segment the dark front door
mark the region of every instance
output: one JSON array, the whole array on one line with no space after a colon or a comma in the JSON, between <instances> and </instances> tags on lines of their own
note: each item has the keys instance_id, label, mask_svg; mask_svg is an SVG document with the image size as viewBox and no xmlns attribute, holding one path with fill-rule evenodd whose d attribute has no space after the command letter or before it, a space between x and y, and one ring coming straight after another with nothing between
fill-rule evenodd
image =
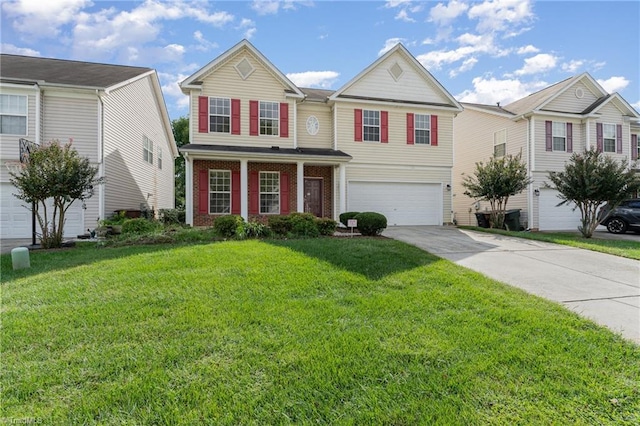
<instances>
[{"instance_id":1,"label":"dark front door","mask_svg":"<svg viewBox=\"0 0 640 426\"><path fill-rule=\"evenodd\" d=\"M318 217L323 217L322 188L322 179L316 178L304 178L304 211L313 214Z\"/></svg>"}]
</instances>

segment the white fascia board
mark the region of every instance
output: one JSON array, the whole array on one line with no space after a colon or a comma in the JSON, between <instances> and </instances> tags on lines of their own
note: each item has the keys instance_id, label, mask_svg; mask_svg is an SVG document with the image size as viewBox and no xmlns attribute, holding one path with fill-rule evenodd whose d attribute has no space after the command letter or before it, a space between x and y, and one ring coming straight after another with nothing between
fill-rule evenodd
<instances>
[{"instance_id":1,"label":"white fascia board","mask_svg":"<svg viewBox=\"0 0 640 426\"><path fill-rule=\"evenodd\" d=\"M334 165L351 161L350 157L316 156L312 156L280 154L272 154L262 153L258 155L254 153L230 152L210 151L206 150L188 149L180 152L186 153L194 160L202 159L203 160L209 160L213 158L217 160L235 160L246 159L255 162L265 162L278 163L287 162L296 163L300 161L307 163Z\"/></svg>"},{"instance_id":2,"label":"white fascia board","mask_svg":"<svg viewBox=\"0 0 640 426\"><path fill-rule=\"evenodd\" d=\"M138 75L134 77L116 84L108 87L104 89L105 93L109 94L110 91L116 90L121 87L128 85L134 82L142 79L146 77L157 73L156 72L155 70L149 70L149 71Z\"/></svg>"},{"instance_id":3,"label":"white fascia board","mask_svg":"<svg viewBox=\"0 0 640 426\"><path fill-rule=\"evenodd\" d=\"M468 105L462 105L463 109L465 110L469 110L488 114L505 118L512 119L515 117L517 117L512 114L502 113L490 110L477 107Z\"/></svg>"},{"instance_id":4,"label":"white fascia board","mask_svg":"<svg viewBox=\"0 0 640 426\"><path fill-rule=\"evenodd\" d=\"M154 70L152 74L146 73L151 79L156 99L156 105L162 118L163 125L172 155L174 160L179 154L176 144L171 123L162 91L157 73Z\"/></svg>"}]
</instances>

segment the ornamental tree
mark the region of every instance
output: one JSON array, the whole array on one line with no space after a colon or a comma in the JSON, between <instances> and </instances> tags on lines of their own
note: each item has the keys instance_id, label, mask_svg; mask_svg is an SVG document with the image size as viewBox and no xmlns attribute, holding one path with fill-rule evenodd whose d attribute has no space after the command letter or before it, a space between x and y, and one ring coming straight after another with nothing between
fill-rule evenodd
<instances>
[{"instance_id":1,"label":"ornamental tree","mask_svg":"<svg viewBox=\"0 0 640 426\"><path fill-rule=\"evenodd\" d=\"M592 148L581 153L574 153L566 164L563 172L548 172L548 178L552 184L546 183L545 187L553 189L559 192L558 198L561 200L558 206L570 203L574 203L581 213L581 225L577 228L585 238L590 238L600 222L597 216L599 206L608 202L612 210L624 200L633 196L640 188L640 178L633 168L630 168L627 159L619 161Z\"/></svg>"},{"instance_id":2,"label":"ornamental tree","mask_svg":"<svg viewBox=\"0 0 640 426\"><path fill-rule=\"evenodd\" d=\"M59 141L55 140L48 143L37 145L31 150L28 161L22 165L21 171L17 173L11 173L10 181L18 191L16 197L34 206L34 212L42 232L40 241L43 248L53 248L62 246L64 233L65 215L70 206L76 201L82 202L93 195L95 186L103 182L103 178L96 178L98 167L92 166L87 158L82 158L72 146L71 141L63 146Z\"/></svg>"},{"instance_id":3,"label":"ornamental tree","mask_svg":"<svg viewBox=\"0 0 640 426\"><path fill-rule=\"evenodd\" d=\"M490 227L503 229L507 202L510 197L520 193L531 183L531 179L527 174L526 164L521 160L521 153L515 156L507 155L499 158L494 156L487 163L479 162L475 164L475 171L473 175L464 176L462 185L466 190L464 194L474 199L488 201L491 207L490 218Z\"/></svg>"}]
</instances>

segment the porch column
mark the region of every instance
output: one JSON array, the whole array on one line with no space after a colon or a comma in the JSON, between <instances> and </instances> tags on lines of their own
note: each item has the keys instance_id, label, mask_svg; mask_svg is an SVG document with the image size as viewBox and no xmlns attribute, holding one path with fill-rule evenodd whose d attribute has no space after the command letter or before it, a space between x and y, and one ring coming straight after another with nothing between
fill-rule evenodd
<instances>
[{"instance_id":1,"label":"porch column","mask_svg":"<svg viewBox=\"0 0 640 426\"><path fill-rule=\"evenodd\" d=\"M298 160L297 165L297 208L296 206L297 212L304 212L304 162Z\"/></svg>"},{"instance_id":2,"label":"porch column","mask_svg":"<svg viewBox=\"0 0 640 426\"><path fill-rule=\"evenodd\" d=\"M240 159L240 209L241 215L246 222L249 219L248 214L248 160L244 159Z\"/></svg>"},{"instance_id":3,"label":"porch column","mask_svg":"<svg viewBox=\"0 0 640 426\"><path fill-rule=\"evenodd\" d=\"M193 213L193 178L194 180L193 171L193 160L189 155L185 154L185 177L186 175L185 184L185 208L186 224L193 226L194 222Z\"/></svg>"},{"instance_id":4,"label":"porch column","mask_svg":"<svg viewBox=\"0 0 640 426\"><path fill-rule=\"evenodd\" d=\"M340 202L339 200L340 209L338 215L342 213L346 212L346 199L347 201L346 192L346 164L339 164L339 196Z\"/></svg>"}]
</instances>

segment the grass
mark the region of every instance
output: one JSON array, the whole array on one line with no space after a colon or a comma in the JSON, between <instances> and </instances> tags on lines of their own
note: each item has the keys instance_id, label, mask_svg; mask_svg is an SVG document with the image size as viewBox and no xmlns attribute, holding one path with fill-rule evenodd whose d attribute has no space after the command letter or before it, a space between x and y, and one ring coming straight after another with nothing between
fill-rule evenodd
<instances>
[{"instance_id":1,"label":"grass","mask_svg":"<svg viewBox=\"0 0 640 426\"><path fill-rule=\"evenodd\" d=\"M580 232L525 232L509 231L497 229L491 229L472 226L460 226L460 228L521 238L548 242L570 246L614 255L633 259L640 260L640 236L637 241L593 238L587 239L581 236Z\"/></svg>"},{"instance_id":2,"label":"grass","mask_svg":"<svg viewBox=\"0 0 640 426\"><path fill-rule=\"evenodd\" d=\"M101 248L86 244L70 250L32 253L30 270L11 271L9 256L2 256L2 404L0 416L4 419L34 419L44 424L513 424L640 424L640 347L552 303L534 297L402 243L384 239L328 239L222 242L197 245Z\"/></svg>"}]
</instances>

